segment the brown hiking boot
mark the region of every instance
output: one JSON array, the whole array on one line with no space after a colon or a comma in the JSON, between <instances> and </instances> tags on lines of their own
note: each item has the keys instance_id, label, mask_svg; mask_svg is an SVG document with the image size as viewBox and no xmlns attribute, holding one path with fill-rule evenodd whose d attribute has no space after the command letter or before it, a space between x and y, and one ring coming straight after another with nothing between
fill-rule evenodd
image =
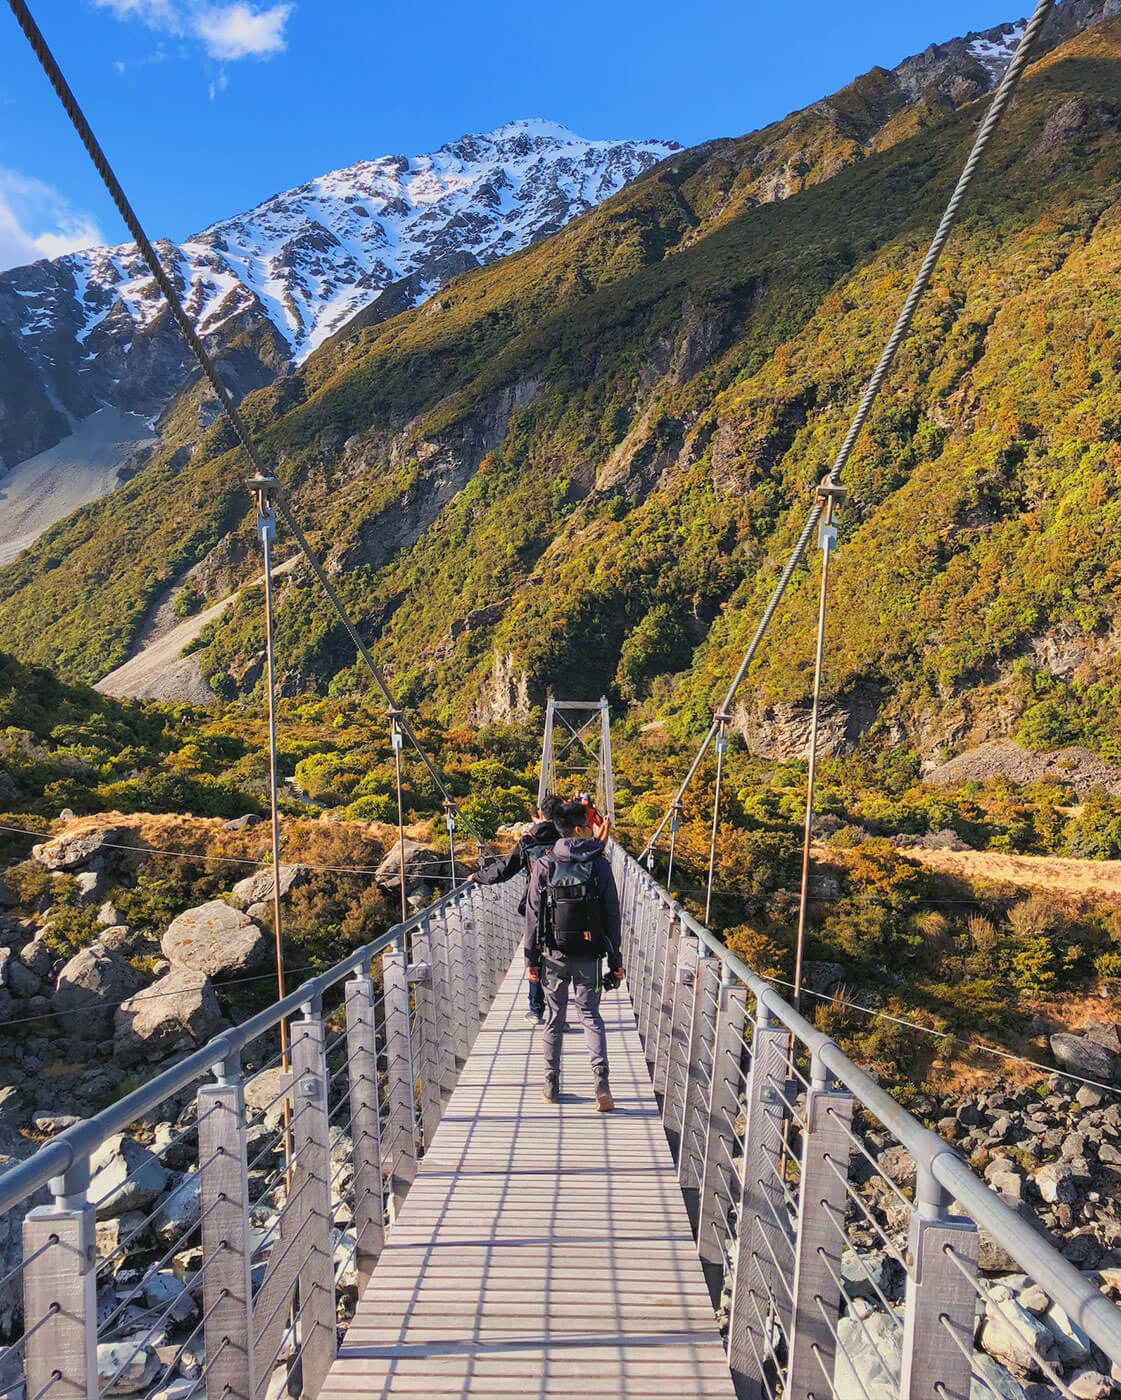
<instances>
[{"instance_id":1,"label":"brown hiking boot","mask_svg":"<svg viewBox=\"0 0 1121 1400\"><path fill-rule=\"evenodd\" d=\"M615 1104L606 1079L601 1079L596 1082L595 1092L597 1112L608 1113L614 1110Z\"/></svg>"},{"instance_id":2,"label":"brown hiking boot","mask_svg":"<svg viewBox=\"0 0 1121 1400\"><path fill-rule=\"evenodd\" d=\"M542 1097L544 1101L550 1104L558 1104L560 1100L559 1098L558 1083L556 1077L548 1074L545 1079L542 1091Z\"/></svg>"}]
</instances>

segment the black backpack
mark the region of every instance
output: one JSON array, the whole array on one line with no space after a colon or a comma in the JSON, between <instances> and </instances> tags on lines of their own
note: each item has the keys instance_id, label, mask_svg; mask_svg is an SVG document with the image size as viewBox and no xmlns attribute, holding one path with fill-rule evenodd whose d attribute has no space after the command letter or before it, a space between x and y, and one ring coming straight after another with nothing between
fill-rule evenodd
<instances>
[{"instance_id":1,"label":"black backpack","mask_svg":"<svg viewBox=\"0 0 1121 1400\"><path fill-rule=\"evenodd\" d=\"M598 958L604 954L600 907L600 883L594 862L579 862L556 859L555 855L548 868L540 906L542 921L541 935L545 945L565 955Z\"/></svg>"}]
</instances>

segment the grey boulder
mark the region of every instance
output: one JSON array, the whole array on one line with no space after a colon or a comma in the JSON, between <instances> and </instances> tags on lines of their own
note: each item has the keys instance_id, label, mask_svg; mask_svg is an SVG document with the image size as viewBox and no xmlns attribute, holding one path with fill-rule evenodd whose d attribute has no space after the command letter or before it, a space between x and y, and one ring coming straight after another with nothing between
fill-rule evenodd
<instances>
[{"instance_id":1,"label":"grey boulder","mask_svg":"<svg viewBox=\"0 0 1121 1400\"><path fill-rule=\"evenodd\" d=\"M981 1348L1019 1379L1029 1379L1039 1372L1039 1358L1054 1363L1056 1350L1055 1336L1050 1329L1020 1305L1010 1289L995 1284L991 1289L984 1310L984 1320L979 1337Z\"/></svg>"},{"instance_id":2,"label":"grey boulder","mask_svg":"<svg viewBox=\"0 0 1121 1400\"><path fill-rule=\"evenodd\" d=\"M113 827L95 827L72 833L64 833L32 848L32 856L49 869L56 871L73 871L92 864L101 865L118 853L118 847L124 844L136 844L133 834L128 829Z\"/></svg>"},{"instance_id":3,"label":"grey boulder","mask_svg":"<svg viewBox=\"0 0 1121 1400\"><path fill-rule=\"evenodd\" d=\"M59 974L53 1004L56 1014L63 1016L69 1034L84 1039L102 1039L111 1032L115 1008L139 989L140 977L123 958L95 943L81 950L63 966Z\"/></svg>"},{"instance_id":4,"label":"grey boulder","mask_svg":"<svg viewBox=\"0 0 1121 1400\"><path fill-rule=\"evenodd\" d=\"M1114 1078L1118 1067L1118 1060L1111 1050L1093 1040L1080 1036L1063 1032L1050 1036L1050 1048L1055 1059L1061 1068L1073 1074L1108 1082Z\"/></svg>"},{"instance_id":5,"label":"grey boulder","mask_svg":"<svg viewBox=\"0 0 1121 1400\"><path fill-rule=\"evenodd\" d=\"M101 1344L97 1348L98 1391L104 1395L129 1395L145 1390L155 1378L161 1366L154 1347L147 1345L143 1336L132 1336L119 1341Z\"/></svg>"},{"instance_id":6,"label":"grey boulder","mask_svg":"<svg viewBox=\"0 0 1121 1400\"><path fill-rule=\"evenodd\" d=\"M267 949L267 941L259 928L243 913L220 900L215 900L185 912L173 921L161 940L162 951L173 967L190 970L212 976L244 971L261 960Z\"/></svg>"},{"instance_id":7,"label":"grey boulder","mask_svg":"<svg viewBox=\"0 0 1121 1400\"><path fill-rule=\"evenodd\" d=\"M108 1137L90 1157L91 1177L89 1199L95 1204L97 1219L109 1219L131 1210L141 1210L150 1206L168 1184L168 1171L148 1148L122 1133Z\"/></svg>"},{"instance_id":8,"label":"grey boulder","mask_svg":"<svg viewBox=\"0 0 1121 1400\"><path fill-rule=\"evenodd\" d=\"M200 1218L200 1178L196 1171L186 1175L161 1203L153 1222L153 1230L163 1244L168 1247L194 1229Z\"/></svg>"},{"instance_id":9,"label":"grey boulder","mask_svg":"<svg viewBox=\"0 0 1121 1400\"><path fill-rule=\"evenodd\" d=\"M221 1025L221 1013L209 976L183 968L174 970L123 1002L116 1011L114 1023L114 1043L116 1052L126 1056L140 1052L161 1056L182 1049L194 1048L215 1033Z\"/></svg>"},{"instance_id":10,"label":"grey boulder","mask_svg":"<svg viewBox=\"0 0 1121 1400\"><path fill-rule=\"evenodd\" d=\"M991 1357L983 1352L973 1352L973 1374L970 1385L970 1400L1003 1400L1027 1400L1027 1393L1022 1385Z\"/></svg>"},{"instance_id":11,"label":"grey boulder","mask_svg":"<svg viewBox=\"0 0 1121 1400\"><path fill-rule=\"evenodd\" d=\"M882 1312L875 1312L860 1321L854 1317L841 1318L837 1324L838 1346L834 1369L833 1392L834 1400L898 1400L898 1386L896 1378L900 1371L902 1327L901 1321Z\"/></svg>"},{"instance_id":12,"label":"grey boulder","mask_svg":"<svg viewBox=\"0 0 1121 1400\"><path fill-rule=\"evenodd\" d=\"M445 862L438 852L406 837L403 844L404 873L407 891L411 892L428 879L441 879ZM402 863L402 844L399 840L390 849L377 868L374 877L377 883L386 888L396 888L400 882Z\"/></svg>"},{"instance_id":13,"label":"grey boulder","mask_svg":"<svg viewBox=\"0 0 1121 1400\"><path fill-rule=\"evenodd\" d=\"M272 904L274 886L274 874L271 865L236 883L231 890L231 898L240 909L245 910L258 903ZM279 868L280 892L282 897L307 881L308 872L304 866L281 864Z\"/></svg>"}]
</instances>

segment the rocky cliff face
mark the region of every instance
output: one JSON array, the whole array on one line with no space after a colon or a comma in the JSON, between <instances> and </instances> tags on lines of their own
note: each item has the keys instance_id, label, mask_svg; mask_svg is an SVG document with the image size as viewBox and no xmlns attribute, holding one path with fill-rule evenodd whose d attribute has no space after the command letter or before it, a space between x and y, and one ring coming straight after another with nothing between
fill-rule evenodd
<instances>
[{"instance_id":1,"label":"rocky cliff face","mask_svg":"<svg viewBox=\"0 0 1121 1400\"><path fill-rule=\"evenodd\" d=\"M561 228L678 147L662 141L588 141L549 121L515 121L489 134L464 136L430 155L382 157L327 174L214 226L178 246L164 239L156 247L209 349L221 358L229 386L241 396L302 361L331 334L384 295L390 315L421 301L455 275L501 257ZM58 441L79 420L108 405L152 417L164 410L194 366L136 249L132 244L81 252L12 270L0 276L0 467L10 467Z\"/></svg>"}]
</instances>

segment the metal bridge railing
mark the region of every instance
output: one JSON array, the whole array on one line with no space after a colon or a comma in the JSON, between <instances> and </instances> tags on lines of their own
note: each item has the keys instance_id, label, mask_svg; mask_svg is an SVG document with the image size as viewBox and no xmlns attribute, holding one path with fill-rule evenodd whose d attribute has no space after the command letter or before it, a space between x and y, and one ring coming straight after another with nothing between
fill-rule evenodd
<instances>
[{"instance_id":1,"label":"metal bridge railing","mask_svg":"<svg viewBox=\"0 0 1121 1400\"><path fill-rule=\"evenodd\" d=\"M174 1397L205 1389L207 1400L267 1400L288 1393L314 1398L334 1358L339 1328L348 1320L381 1248L522 934L515 884L485 888L470 883L396 927L266 1010L221 1035L100 1114L67 1130L0 1177L0 1218L22 1235L22 1258L0 1281L0 1395L18 1400L102 1400L120 1394ZM289 1025L288 1068L276 1046L281 1019Z\"/></svg>"},{"instance_id":2,"label":"metal bridge railing","mask_svg":"<svg viewBox=\"0 0 1121 1400\"><path fill-rule=\"evenodd\" d=\"M1024 1381L1043 1383L1051 1395L1073 1397L1087 1391L1071 1388L1080 1369L1105 1372L1121 1360L1121 1311L1061 1255L1041 1226L1010 1209L939 1136L925 1128L671 898L640 864L616 846L611 856L623 903L624 955L635 1014L714 1304L727 1320L727 1355L739 1395L754 1400L918 1400L1005 1400ZM1015 1260L1034 1287L1020 1295L977 1270L981 1229Z\"/></svg>"}]
</instances>

